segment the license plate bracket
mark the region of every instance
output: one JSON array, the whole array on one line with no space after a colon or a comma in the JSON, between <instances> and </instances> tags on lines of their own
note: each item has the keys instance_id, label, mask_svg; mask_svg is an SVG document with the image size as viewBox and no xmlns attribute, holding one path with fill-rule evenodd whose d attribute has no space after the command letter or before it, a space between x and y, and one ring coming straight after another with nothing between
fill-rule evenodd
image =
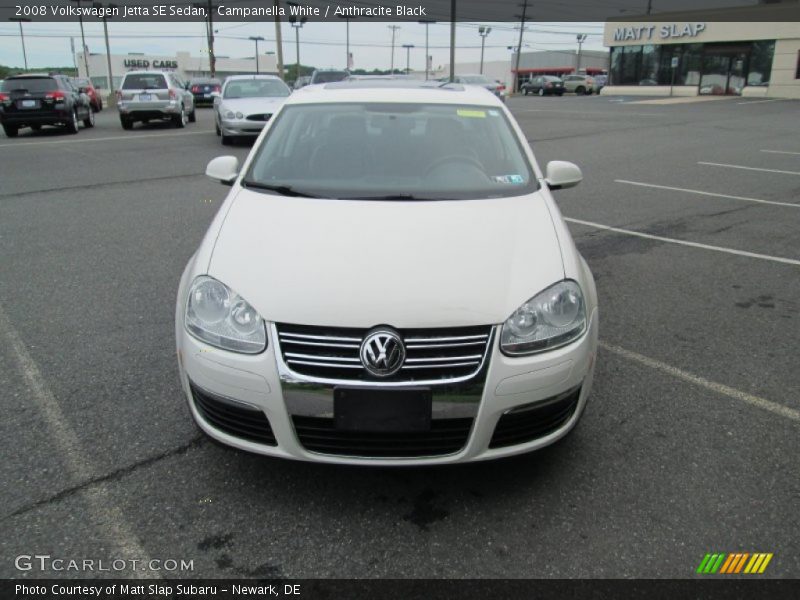
<instances>
[{"instance_id":1,"label":"license plate bracket","mask_svg":"<svg viewBox=\"0 0 800 600\"><path fill-rule=\"evenodd\" d=\"M138 95L138 100L142 102L147 102L151 101L151 94L145 93L143 93Z\"/></svg>"},{"instance_id":2,"label":"license plate bracket","mask_svg":"<svg viewBox=\"0 0 800 600\"><path fill-rule=\"evenodd\" d=\"M379 432L413 432L430 430L432 410L432 393L430 388L365 388L335 387L334 392L334 423L336 429L346 431Z\"/></svg>"}]
</instances>

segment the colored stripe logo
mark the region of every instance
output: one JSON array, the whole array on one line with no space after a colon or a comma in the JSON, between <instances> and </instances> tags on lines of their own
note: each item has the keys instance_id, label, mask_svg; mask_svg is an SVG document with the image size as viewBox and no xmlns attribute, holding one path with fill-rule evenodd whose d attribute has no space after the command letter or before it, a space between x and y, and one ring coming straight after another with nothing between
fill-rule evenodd
<instances>
[{"instance_id":1,"label":"colored stripe logo","mask_svg":"<svg viewBox=\"0 0 800 600\"><path fill-rule=\"evenodd\" d=\"M773 557L773 553L751 553L742 552L738 553L707 553L696 570L697 574L762 574Z\"/></svg>"}]
</instances>

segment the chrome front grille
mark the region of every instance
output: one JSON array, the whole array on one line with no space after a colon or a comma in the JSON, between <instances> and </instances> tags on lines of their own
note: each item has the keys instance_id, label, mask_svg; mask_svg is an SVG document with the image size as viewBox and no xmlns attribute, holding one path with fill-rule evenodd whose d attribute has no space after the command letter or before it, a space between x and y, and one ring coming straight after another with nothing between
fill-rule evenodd
<instances>
[{"instance_id":1,"label":"chrome front grille","mask_svg":"<svg viewBox=\"0 0 800 600\"><path fill-rule=\"evenodd\" d=\"M493 337L493 328L489 326L431 329L398 329L406 350L406 359L399 371L391 377L375 377L363 367L360 357L361 342L371 329L334 328L276 324L273 330L284 368L304 380L326 382L347 381L395 384L409 383L424 384L448 383L468 380L476 375L485 364Z\"/></svg>"}]
</instances>

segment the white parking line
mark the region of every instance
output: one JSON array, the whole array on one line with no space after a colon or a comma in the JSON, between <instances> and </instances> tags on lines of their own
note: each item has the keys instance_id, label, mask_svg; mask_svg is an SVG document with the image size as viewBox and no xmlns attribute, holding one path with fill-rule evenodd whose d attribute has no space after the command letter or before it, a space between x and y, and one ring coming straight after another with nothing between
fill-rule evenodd
<instances>
[{"instance_id":1,"label":"white parking line","mask_svg":"<svg viewBox=\"0 0 800 600\"><path fill-rule=\"evenodd\" d=\"M627 180L615 179L614 182L637 186L689 193L700 195L752 202L766 204L781 206L786 206L796 208L800 208L800 204L786 202L774 201L745 197L695 190L640 182L636 182Z\"/></svg>"},{"instance_id":2,"label":"white parking line","mask_svg":"<svg viewBox=\"0 0 800 600\"><path fill-rule=\"evenodd\" d=\"M800 266L800 260L778 257L711 245L653 235L644 233L572 218L564 217L565 221L583 225L594 228L649 239L675 244L704 249L775 262Z\"/></svg>"},{"instance_id":3,"label":"white parking line","mask_svg":"<svg viewBox=\"0 0 800 600\"><path fill-rule=\"evenodd\" d=\"M750 100L736 103L739 105L756 104L782 101L783 99L774 99L754 100Z\"/></svg>"},{"instance_id":4,"label":"white parking line","mask_svg":"<svg viewBox=\"0 0 800 600\"><path fill-rule=\"evenodd\" d=\"M17 364L28 391L27 397L39 410L49 429L54 453L64 461L64 466L71 476L71 483L80 483L90 480L97 472L94 468L89 457L83 450L78 438L36 364L1 306L0 307L0 339L4 346L8 347ZM117 546L115 558L128 560L137 559L148 565L151 560L125 520L121 510L110 501L105 485L91 485L82 490L82 496L86 501L94 525L101 528L103 543ZM159 576L132 568L127 575L135 578Z\"/></svg>"},{"instance_id":5,"label":"white parking line","mask_svg":"<svg viewBox=\"0 0 800 600\"><path fill-rule=\"evenodd\" d=\"M800 155L800 152L791 151L773 150L765 149L761 149L760 152L767 153L781 154L794 155Z\"/></svg>"},{"instance_id":6,"label":"white parking line","mask_svg":"<svg viewBox=\"0 0 800 600\"><path fill-rule=\"evenodd\" d=\"M75 138L44 141L0 144L0 147L12 147L16 148L44 145L87 143L118 140L133 140L151 138L157 138L178 137L202 134L209 134L209 131L196 131L190 132L164 134L143 134L139 135L135 134L130 135L114 136L99 138Z\"/></svg>"},{"instance_id":7,"label":"white parking line","mask_svg":"<svg viewBox=\"0 0 800 600\"><path fill-rule=\"evenodd\" d=\"M620 347L600 341L599 346L613 353L633 361L714 392L743 402L796 422L800 422L800 411L783 405L704 378L682 370L668 364Z\"/></svg>"},{"instance_id":8,"label":"white parking line","mask_svg":"<svg viewBox=\"0 0 800 600\"><path fill-rule=\"evenodd\" d=\"M729 168L735 168L739 169L756 171L777 173L795 175L800 175L800 172L753 167L738 165L708 162L698 161L697 164L722 167Z\"/></svg>"}]
</instances>

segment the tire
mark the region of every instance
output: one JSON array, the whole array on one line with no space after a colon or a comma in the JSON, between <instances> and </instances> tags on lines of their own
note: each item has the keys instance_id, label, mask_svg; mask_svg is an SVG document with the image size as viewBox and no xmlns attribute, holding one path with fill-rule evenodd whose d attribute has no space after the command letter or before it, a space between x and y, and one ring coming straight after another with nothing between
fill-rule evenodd
<instances>
[{"instance_id":1,"label":"tire","mask_svg":"<svg viewBox=\"0 0 800 600\"><path fill-rule=\"evenodd\" d=\"M131 119L124 117L120 117L120 119L121 125L124 130L132 130L133 128L133 122Z\"/></svg>"},{"instance_id":2,"label":"tire","mask_svg":"<svg viewBox=\"0 0 800 600\"><path fill-rule=\"evenodd\" d=\"M227 146L232 145L233 141L233 137L222 134L221 135L221 140L222 144Z\"/></svg>"},{"instance_id":3,"label":"tire","mask_svg":"<svg viewBox=\"0 0 800 600\"><path fill-rule=\"evenodd\" d=\"M41 131L43 125L37 124L30 126L33 131Z\"/></svg>"},{"instance_id":4,"label":"tire","mask_svg":"<svg viewBox=\"0 0 800 600\"><path fill-rule=\"evenodd\" d=\"M557 97L561 97L563 96L563 92L559 92L557 95L559 96Z\"/></svg>"},{"instance_id":5,"label":"tire","mask_svg":"<svg viewBox=\"0 0 800 600\"><path fill-rule=\"evenodd\" d=\"M220 136L221 134L221 130L218 123L215 118L215 131L217 136Z\"/></svg>"},{"instance_id":6,"label":"tire","mask_svg":"<svg viewBox=\"0 0 800 600\"><path fill-rule=\"evenodd\" d=\"M587 92L586 91L585 87L581 86L580 86L575 89L575 93L578 95L583 95Z\"/></svg>"},{"instance_id":7,"label":"tire","mask_svg":"<svg viewBox=\"0 0 800 600\"><path fill-rule=\"evenodd\" d=\"M79 121L76 109L73 109L71 115L71 121L67 123L67 128L66 126L68 132L73 134L77 134L79 130Z\"/></svg>"},{"instance_id":8,"label":"tire","mask_svg":"<svg viewBox=\"0 0 800 600\"><path fill-rule=\"evenodd\" d=\"M523 94L527 96L528 94L529 96L530 90L527 88L526 88L523 90Z\"/></svg>"},{"instance_id":9,"label":"tire","mask_svg":"<svg viewBox=\"0 0 800 600\"><path fill-rule=\"evenodd\" d=\"M190 112L188 116L188 120L191 124L196 122L196 107L193 107L193 109L191 113Z\"/></svg>"},{"instance_id":10,"label":"tire","mask_svg":"<svg viewBox=\"0 0 800 600\"><path fill-rule=\"evenodd\" d=\"M540 88L538 92L538 94L540 97L544 97L545 95L545 93L544 88Z\"/></svg>"},{"instance_id":11,"label":"tire","mask_svg":"<svg viewBox=\"0 0 800 600\"><path fill-rule=\"evenodd\" d=\"M10 138L17 137L19 128L15 125L3 124L3 129L6 136Z\"/></svg>"},{"instance_id":12,"label":"tire","mask_svg":"<svg viewBox=\"0 0 800 600\"><path fill-rule=\"evenodd\" d=\"M181 107L180 113L173 118L173 122L177 128L185 128L187 121L187 117L185 109L183 105Z\"/></svg>"},{"instance_id":13,"label":"tire","mask_svg":"<svg viewBox=\"0 0 800 600\"><path fill-rule=\"evenodd\" d=\"M91 107L88 108L86 119L82 120L85 128L90 128L94 127L95 123L95 114Z\"/></svg>"}]
</instances>

